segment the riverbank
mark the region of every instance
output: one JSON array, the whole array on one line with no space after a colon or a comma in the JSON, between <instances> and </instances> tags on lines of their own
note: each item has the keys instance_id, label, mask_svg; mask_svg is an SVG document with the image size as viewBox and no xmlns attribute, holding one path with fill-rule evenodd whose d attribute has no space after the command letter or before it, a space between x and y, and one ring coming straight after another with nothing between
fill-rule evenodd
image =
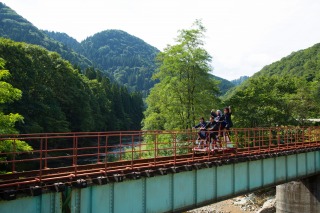
<instances>
[{"instance_id":1,"label":"riverbank","mask_svg":"<svg viewBox=\"0 0 320 213\"><path fill-rule=\"evenodd\" d=\"M223 201L206 206L188 211L186 213L251 213L255 212L264 213L275 213L275 188L269 188L271 189L256 192L251 194L246 195Z\"/></svg>"}]
</instances>

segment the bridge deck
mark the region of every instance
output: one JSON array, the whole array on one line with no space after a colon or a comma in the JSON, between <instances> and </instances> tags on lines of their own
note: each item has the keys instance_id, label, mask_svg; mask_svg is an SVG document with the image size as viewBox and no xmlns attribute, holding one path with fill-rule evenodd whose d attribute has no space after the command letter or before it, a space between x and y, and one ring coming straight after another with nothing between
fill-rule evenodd
<instances>
[{"instance_id":1,"label":"bridge deck","mask_svg":"<svg viewBox=\"0 0 320 213\"><path fill-rule=\"evenodd\" d=\"M93 179L99 176L108 176L112 181L114 174L129 175L136 172L143 172L148 169L156 171L161 168L180 167L197 163L212 162L217 165L221 163L241 161L271 157L279 153L279 155L308 150L314 150L320 146L320 129L316 127L303 128L299 127L289 128L267 128L245 129L233 129L230 137L232 149L226 147L225 137L220 138L225 149L217 149L213 152L196 153L191 151L197 146L194 142L197 136L197 132L187 131L143 131L121 132L91 133L65 133L18 135L1 135L0 142L10 141L13 145L11 151L6 153L0 153L0 163L8 173L0 175L0 188L13 188L19 190L23 190L31 185L49 185L55 182L60 181L71 183L80 178L89 177ZM16 141L25 141L33 147L33 152L23 152L18 150Z\"/></svg>"},{"instance_id":2,"label":"bridge deck","mask_svg":"<svg viewBox=\"0 0 320 213\"><path fill-rule=\"evenodd\" d=\"M303 128L299 127L283 128L233 129L230 137L231 143L221 137L222 149L200 153L192 152L198 145L194 143L198 132L186 131L147 131L96 133L73 133L22 135L0 135L0 143L12 143L11 150L5 153L0 153L0 169L7 172L0 175L0 206L1 212L30 212L34 213L53 212L176 212L200 206L244 193L320 173L320 127ZM27 152L19 151L18 141L25 141L33 147L33 151Z\"/></svg>"}]
</instances>

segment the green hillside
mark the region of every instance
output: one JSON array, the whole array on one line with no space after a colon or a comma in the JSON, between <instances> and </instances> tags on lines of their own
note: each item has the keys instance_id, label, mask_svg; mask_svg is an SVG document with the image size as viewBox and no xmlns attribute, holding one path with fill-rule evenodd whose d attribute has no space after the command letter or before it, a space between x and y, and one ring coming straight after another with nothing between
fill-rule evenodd
<instances>
[{"instance_id":1,"label":"green hillside","mask_svg":"<svg viewBox=\"0 0 320 213\"><path fill-rule=\"evenodd\" d=\"M93 62L94 66L107 73L110 78L121 84L126 86L133 91L140 91L145 95L148 93L150 88L152 88L155 82L151 79L152 75L156 69L155 58L159 51L142 40L123 31L117 30L108 30L96 34L79 43L73 38L64 33L44 31L50 37L62 43L88 58Z\"/></svg>"},{"instance_id":2,"label":"green hillside","mask_svg":"<svg viewBox=\"0 0 320 213\"><path fill-rule=\"evenodd\" d=\"M239 114L235 114L236 124L240 127L270 126L283 125L308 125L307 118L320 118L320 43L309 48L295 52L284 58L265 67L239 86L227 93L224 100L226 105L233 105L235 109Z\"/></svg>"},{"instance_id":3,"label":"green hillside","mask_svg":"<svg viewBox=\"0 0 320 213\"><path fill-rule=\"evenodd\" d=\"M19 15L13 10L4 4L0 2L0 37L9 38L15 41L20 41L29 43L39 45L51 51L54 51L58 53L65 59L69 61L73 64L80 66L82 69L87 67L92 66L92 62L85 57L77 53L70 48L67 47L63 44L51 38L46 34L37 28L28 21Z\"/></svg>"},{"instance_id":4,"label":"green hillside","mask_svg":"<svg viewBox=\"0 0 320 213\"><path fill-rule=\"evenodd\" d=\"M248 76L241 76L240 78L232 80L231 83L232 83L236 86L240 85L241 84L250 77Z\"/></svg>"},{"instance_id":5,"label":"green hillside","mask_svg":"<svg viewBox=\"0 0 320 213\"><path fill-rule=\"evenodd\" d=\"M146 92L152 87L154 83L151 79L151 77L156 67L154 58L159 51L155 48L147 44L141 40L125 32L117 30L109 30L96 34L80 43L73 38L64 33L45 31L49 36L82 54L88 57L94 62L96 66L103 70L107 70L107 73L111 76L118 82L126 85L133 89ZM236 85L225 79L212 75L212 78L219 81L219 87L221 94L225 94L230 89Z\"/></svg>"},{"instance_id":6,"label":"green hillside","mask_svg":"<svg viewBox=\"0 0 320 213\"><path fill-rule=\"evenodd\" d=\"M11 76L7 81L22 91L22 98L14 103L1 106L7 114L11 112L18 113L24 117L24 122L17 125L18 130L22 133L47 132L88 131L131 130L138 130L141 126L143 103L141 95L134 93L129 93L126 88L110 82L110 80L97 71L91 69L90 78L91 80L74 69L70 63L64 60L56 53L48 51L41 47L24 43L15 42L11 40L0 38L0 56L5 62L5 69L10 70Z\"/></svg>"},{"instance_id":7,"label":"green hillside","mask_svg":"<svg viewBox=\"0 0 320 213\"><path fill-rule=\"evenodd\" d=\"M4 4L0 2L0 37L9 38L15 41L20 41L29 43L39 45L51 51L57 52L65 59L69 61L85 74L87 68L95 67L99 69L103 72L107 74L110 79L117 82L122 85L127 86L132 91L138 91L142 92L143 96L146 96L155 83L151 78L156 68L155 56L159 53L159 50L140 39L125 32L120 30L108 30L98 33L86 39L80 43L78 41L64 33L40 30L33 25ZM230 82L224 79L214 76L214 78L220 81L219 87L222 95L233 86Z\"/></svg>"},{"instance_id":8,"label":"green hillside","mask_svg":"<svg viewBox=\"0 0 320 213\"><path fill-rule=\"evenodd\" d=\"M94 35L81 42L84 52L80 52L89 58L95 65L109 74L113 79L122 84L127 86L131 89L137 91L141 91L145 94L153 87L154 81L150 78L156 69L155 61L155 57L159 51L154 47L146 43L142 40L123 31L117 30L107 30Z\"/></svg>"},{"instance_id":9,"label":"green hillside","mask_svg":"<svg viewBox=\"0 0 320 213\"><path fill-rule=\"evenodd\" d=\"M78 53L83 52L83 49L80 43L75 39L71 37L65 33L56 32L44 30L41 31L46 34L51 38L63 44L68 48L73 50L74 51Z\"/></svg>"},{"instance_id":10,"label":"green hillside","mask_svg":"<svg viewBox=\"0 0 320 213\"><path fill-rule=\"evenodd\" d=\"M278 75L282 76L287 75L301 77L309 81L314 81L316 76L319 76L320 66L320 42L311 47L300 51L294 52L288 56L281 59L281 60L264 67L261 71L255 74L254 77L261 76L269 76Z\"/></svg>"},{"instance_id":11,"label":"green hillside","mask_svg":"<svg viewBox=\"0 0 320 213\"><path fill-rule=\"evenodd\" d=\"M211 74L209 74L212 79L213 77L213 79L218 81L219 82L218 87L220 91L220 95L223 95L232 88L236 85L231 82L227 80Z\"/></svg>"}]
</instances>

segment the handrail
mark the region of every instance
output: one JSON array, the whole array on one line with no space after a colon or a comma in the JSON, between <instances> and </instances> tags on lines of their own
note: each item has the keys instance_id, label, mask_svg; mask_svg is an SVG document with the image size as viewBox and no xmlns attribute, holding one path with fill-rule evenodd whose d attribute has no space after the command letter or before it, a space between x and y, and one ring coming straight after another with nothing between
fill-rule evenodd
<instances>
[{"instance_id":1,"label":"handrail","mask_svg":"<svg viewBox=\"0 0 320 213\"><path fill-rule=\"evenodd\" d=\"M12 143L12 149L5 152L0 152L0 188L6 184L12 184L22 178L31 177L39 182L58 177L71 174L75 177L92 170L92 174L107 174L116 171L126 172L148 168L156 168L180 165L243 156L265 154L311 147L320 147L320 127L274 127L272 128L236 128L229 131L223 130L225 135L221 138L223 146L215 149L208 143L205 150L199 153L194 149L198 146L195 142L197 137L197 130L179 130L170 131L166 130L136 131L90 132L21 134L5 135L0 135L0 143ZM33 149L32 151L22 151L18 141L23 141L29 144ZM207 133L215 133L219 135L219 131ZM226 134L230 135L226 142Z\"/></svg>"}]
</instances>

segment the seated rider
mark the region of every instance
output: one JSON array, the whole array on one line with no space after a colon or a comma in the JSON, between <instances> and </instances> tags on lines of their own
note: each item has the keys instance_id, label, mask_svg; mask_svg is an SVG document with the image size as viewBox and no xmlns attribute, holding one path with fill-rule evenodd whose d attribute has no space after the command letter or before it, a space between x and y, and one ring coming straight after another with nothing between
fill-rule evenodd
<instances>
[{"instance_id":1,"label":"seated rider","mask_svg":"<svg viewBox=\"0 0 320 213\"><path fill-rule=\"evenodd\" d=\"M219 128L218 124L213 116L211 116L210 119L210 121L206 126L207 131L209 131L210 137L210 142L211 140L212 138L215 142L216 140L217 132L219 129Z\"/></svg>"},{"instance_id":2,"label":"seated rider","mask_svg":"<svg viewBox=\"0 0 320 213\"><path fill-rule=\"evenodd\" d=\"M204 139L206 138L206 129L207 123L205 122L203 117L200 118L200 123L197 125L192 128L194 128L198 129L199 127L200 131L198 132L198 136L197 140Z\"/></svg>"}]
</instances>

